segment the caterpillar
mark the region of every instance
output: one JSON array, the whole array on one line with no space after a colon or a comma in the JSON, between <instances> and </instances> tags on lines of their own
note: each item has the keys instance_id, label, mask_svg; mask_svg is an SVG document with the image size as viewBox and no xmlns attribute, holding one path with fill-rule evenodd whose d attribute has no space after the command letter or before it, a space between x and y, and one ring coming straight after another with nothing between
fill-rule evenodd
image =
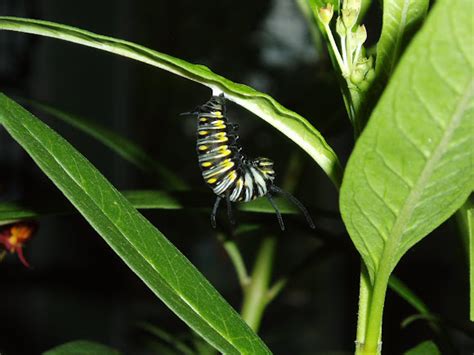
<instances>
[{"instance_id":1,"label":"caterpillar","mask_svg":"<svg viewBox=\"0 0 474 355\"><path fill-rule=\"evenodd\" d=\"M228 216L231 224L235 223L233 216L231 203L236 202L247 202L262 197L266 197L274 209L281 229L285 231L285 226L280 212L273 198L274 194L282 194L298 207L304 215L310 227L314 229L315 225L308 212L301 202L292 195L274 184L275 176L274 163L270 158L260 157L250 159L242 151L237 132L239 127L227 119L226 110L226 100L223 94L213 95L209 101L198 107L192 112L183 113L182 115L195 115L197 119L197 142L196 147L200 169L205 182L217 196L211 214L211 227L216 228L216 215L221 201L226 200Z\"/></svg>"}]
</instances>

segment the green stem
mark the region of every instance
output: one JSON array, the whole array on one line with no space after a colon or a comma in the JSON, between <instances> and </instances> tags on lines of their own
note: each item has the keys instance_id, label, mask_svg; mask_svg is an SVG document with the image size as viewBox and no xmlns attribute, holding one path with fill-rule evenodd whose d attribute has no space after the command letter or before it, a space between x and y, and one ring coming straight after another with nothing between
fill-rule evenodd
<instances>
[{"instance_id":1,"label":"green stem","mask_svg":"<svg viewBox=\"0 0 474 355\"><path fill-rule=\"evenodd\" d=\"M241 313L242 317L251 328L256 332L258 331L265 308L268 303L268 290L271 277L273 262L277 243L275 237L265 237L262 241L255 263L252 273L250 283L244 288L244 296Z\"/></svg>"},{"instance_id":2,"label":"green stem","mask_svg":"<svg viewBox=\"0 0 474 355\"><path fill-rule=\"evenodd\" d=\"M366 330L366 336L365 341L359 354L367 355L380 354L381 352L381 344L382 322L384 305L390 272L388 268L389 263L383 263L376 274L374 285L371 291L371 295L369 301L368 314Z\"/></svg>"},{"instance_id":3,"label":"green stem","mask_svg":"<svg viewBox=\"0 0 474 355\"><path fill-rule=\"evenodd\" d=\"M226 239L223 234L218 234L218 240L221 241L223 247L226 251L234 267L240 284L243 290L250 282L250 279L243 259L239 249L235 241L231 239Z\"/></svg>"},{"instance_id":4,"label":"green stem","mask_svg":"<svg viewBox=\"0 0 474 355\"><path fill-rule=\"evenodd\" d=\"M356 344L356 354L361 354L365 343L367 321L372 289L371 288L370 279L366 268L362 260L360 279L359 300L358 321L357 325Z\"/></svg>"},{"instance_id":5,"label":"green stem","mask_svg":"<svg viewBox=\"0 0 474 355\"><path fill-rule=\"evenodd\" d=\"M330 28L328 24L324 24L324 28L331 46L333 53L343 75L343 76L347 74L348 70L347 65L344 61L340 54L336 43L333 36Z\"/></svg>"}]
</instances>

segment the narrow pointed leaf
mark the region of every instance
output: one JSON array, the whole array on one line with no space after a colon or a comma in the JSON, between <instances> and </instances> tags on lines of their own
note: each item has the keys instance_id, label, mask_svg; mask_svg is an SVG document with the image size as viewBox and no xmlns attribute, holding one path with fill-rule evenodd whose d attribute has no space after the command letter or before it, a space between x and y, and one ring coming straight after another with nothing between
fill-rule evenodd
<instances>
[{"instance_id":1,"label":"narrow pointed leaf","mask_svg":"<svg viewBox=\"0 0 474 355\"><path fill-rule=\"evenodd\" d=\"M212 89L224 92L228 98L260 117L280 131L306 151L321 167L335 184L338 188L340 184L342 172L339 161L335 153L322 136L307 120L298 114L284 107L271 97L248 86L235 83L213 72L205 66L193 64L172 56L155 51L131 42L95 34L91 32L65 25L39 20L10 17L0 17L0 29L28 33L55 38L95 48L143 62L204 85ZM197 103L190 103L191 106Z\"/></svg>"},{"instance_id":2,"label":"narrow pointed leaf","mask_svg":"<svg viewBox=\"0 0 474 355\"><path fill-rule=\"evenodd\" d=\"M166 187L175 190L187 190L187 184L178 176L165 167L149 155L138 145L126 138L106 128L101 125L81 117L63 111L48 105L43 104L32 100L21 99L21 101L30 105L34 108L38 109L72 126L89 135L104 144L123 158L136 166L143 171L153 173L157 175Z\"/></svg>"},{"instance_id":3,"label":"narrow pointed leaf","mask_svg":"<svg viewBox=\"0 0 474 355\"><path fill-rule=\"evenodd\" d=\"M437 2L422 29L409 46L367 126L357 143L348 163L341 192L340 202L343 219L351 237L366 264L372 281L381 267L387 277L404 253L454 213L464 202L472 190L474 181L472 165L474 151L473 120L473 97L474 93L473 66L473 42L469 40L474 19L466 10L470 5L470 0L442 1Z\"/></svg>"},{"instance_id":4,"label":"narrow pointed leaf","mask_svg":"<svg viewBox=\"0 0 474 355\"><path fill-rule=\"evenodd\" d=\"M121 258L165 304L194 330L219 350L227 354L268 354L269 350L256 334L246 325L240 317L192 264L149 222L101 175L99 171L65 140L27 111L4 95L0 93L0 122L17 142L26 150L40 168Z\"/></svg>"}]
</instances>

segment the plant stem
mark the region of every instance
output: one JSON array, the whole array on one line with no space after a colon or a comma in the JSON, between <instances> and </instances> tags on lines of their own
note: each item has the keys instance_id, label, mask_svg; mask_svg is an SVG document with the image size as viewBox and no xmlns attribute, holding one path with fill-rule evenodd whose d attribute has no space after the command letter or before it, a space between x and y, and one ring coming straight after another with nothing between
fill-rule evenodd
<instances>
[{"instance_id":1,"label":"plant stem","mask_svg":"<svg viewBox=\"0 0 474 355\"><path fill-rule=\"evenodd\" d=\"M370 283L370 279L366 267L361 260L362 265L361 266L360 282L359 295L359 303L358 318L356 340L356 354L364 354L362 352L365 342L367 321L372 289Z\"/></svg>"},{"instance_id":2,"label":"plant stem","mask_svg":"<svg viewBox=\"0 0 474 355\"><path fill-rule=\"evenodd\" d=\"M388 262L386 262L381 264L375 275L374 287L369 289L368 306L361 311L365 312L365 318L363 317L366 323L365 334L365 338L360 350L357 354L364 355L372 355L381 353L381 344L382 322L384 305L390 272L390 267Z\"/></svg>"},{"instance_id":3,"label":"plant stem","mask_svg":"<svg viewBox=\"0 0 474 355\"><path fill-rule=\"evenodd\" d=\"M348 28L347 30L347 34L345 37L345 41L346 45L345 47L347 59L346 65L348 70L347 69L348 74L351 73L353 64L352 60L353 52L351 37L352 35L352 28Z\"/></svg>"},{"instance_id":4,"label":"plant stem","mask_svg":"<svg viewBox=\"0 0 474 355\"><path fill-rule=\"evenodd\" d=\"M246 322L256 333L259 329L264 310L268 302L268 289L270 281L276 247L276 237L265 237L262 241L255 263L252 273L250 282L244 289L244 296L241 313L242 317Z\"/></svg>"},{"instance_id":5,"label":"plant stem","mask_svg":"<svg viewBox=\"0 0 474 355\"><path fill-rule=\"evenodd\" d=\"M340 54L336 43L333 36L330 28L328 24L324 24L324 28L331 46L335 57L338 64L343 75L343 76L347 74L347 67Z\"/></svg>"},{"instance_id":6,"label":"plant stem","mask_svg":"<svg viewBox=\"0 0 474 355\"><path fill-rule=\"evenodd\" d=\"M226 239L223 234L218 234L218 240L221 241L223 247L226 251L234 267L240 284L243 289L249 284L250 280L245 264L239 249L235 241L231 239Z\"/></svg>"}]
</instances>

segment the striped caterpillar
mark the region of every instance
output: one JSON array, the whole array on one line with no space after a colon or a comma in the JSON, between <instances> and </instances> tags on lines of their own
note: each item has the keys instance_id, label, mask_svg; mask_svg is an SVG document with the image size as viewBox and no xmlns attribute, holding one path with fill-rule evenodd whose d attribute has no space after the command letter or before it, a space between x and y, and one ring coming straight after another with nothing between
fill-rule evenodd
<instances>
[{"instance_id":1,"label":"striped caterpillar","mask_svg":"<svg viewBox=\"0 0 474 355\"><path fill-rule=\"evenodd\" d=\"M251 159L242 153L242 148L238 142L239 138L237 134L238 125L229 122L226 115L225 96L222 94L218 96L212 96L210 100L197 108L194 112L183 113L197 116L197 151L199 164L204 180L217 196L211 214L211 224L215 229L217 211L222 200L226 201L228 214L230 222L234 225L231 202L247 202L265 196L275 210L281 230L285 230L285 228L281 214L273 198L274 194L282 194L298 207L302 212L311 228L316 228L307 210L298 199L274 184L275 174L272 159L261 157Z\"/></svg>"}]
</instances>

